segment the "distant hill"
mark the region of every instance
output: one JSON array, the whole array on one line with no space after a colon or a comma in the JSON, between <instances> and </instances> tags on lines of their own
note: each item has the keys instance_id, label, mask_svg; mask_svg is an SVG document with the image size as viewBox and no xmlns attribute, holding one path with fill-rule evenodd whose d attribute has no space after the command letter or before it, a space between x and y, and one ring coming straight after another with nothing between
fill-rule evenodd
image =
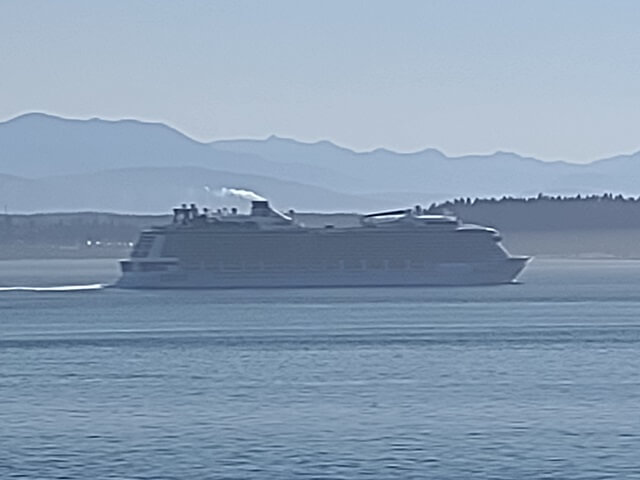
<instances>
[{"instance_id":1,"label":"distant hill","mask_svg":"<svg viewBox=\"0 0 640 480\"><path fill-rule=\"evenodd\" d=\"M0 182L0 207L7 204L10 212L59 212L85 210L127 213L168 213L171 208L184 202L195 202L201 205L248 207L246 202L232 198L223 198L215 194L224 187L240 185L244 188L266 193L275 207L285 210L290 209L340 210L345 206L357 210L365 210L372 204L365 199L315 186L280 180L276 178L213 170L199 167L145 167L107 170L101 172L47 177L34 179L12 178Z\"/></svg>"},{"instance_id":2,"label":"distant hill","mask_svg":"<svg viewBox=\"0 0 640 480\"><path fill-rule=\"evenodd\" d=\"M216 207L229 201L204 192L224 186L250 188L274 200L278 207L317 210L363 211L430 203L460 196L482 197L507 195L532 196L542 192L555 195L590 194L612 191L626 195L640 195L640 153L601 160L585 165L542 161L507 152L451 158L434 149L411 153L398 153L383 149L360 153L327 142L307 143L276 137L260 140L227 140L208 143L198 142L163 124L128 120L110 121L98 119L72 120L39 113L31 113L0 123L0 206L15 212L92 209L125 212L162 213L175 203L197 201Z\"/></svg>"},{"instance_id":3,"label":"distant hill","mask_svg":"<svg viewBox=\"0 0 640 480\"><path fill-rule=\"evenodd\" d=\"M0 173L30 178L36 178L54 175L68 175L99 172L104 170L137 167L164 167L195 166L239 173L271 176L285 180L304 181L313 178L320 182L330 183L336 174L320 167L304 167L273 161L251 154L220 151L210 144L198 142L163 124L128 120L109 121L100 119L80 120L67 119L40 113L29 113L0 124Z\"/></svg>"}]
</instances>

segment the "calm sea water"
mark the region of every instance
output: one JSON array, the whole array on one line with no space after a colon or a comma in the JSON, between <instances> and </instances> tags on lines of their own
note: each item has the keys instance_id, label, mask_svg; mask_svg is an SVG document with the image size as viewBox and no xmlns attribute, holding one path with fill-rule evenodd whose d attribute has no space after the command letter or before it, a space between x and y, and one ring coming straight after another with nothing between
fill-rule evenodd
<instances>
[{"instance_id":1,"label":"calm sea water","mask_svg":"<svg viewBox=\"0 0 640 480\"><path fill-rule=\"evenodd\" d=\"M208 291L123 291L97 288L77 291L0 290L0 478L69 479L425 478L564 479L640 478L640 261L535 261L525 273L521 285L448 289L434 288ZM108 282L116 276L113 262L104 261L0 262L0 285L49 287Z\"/></svg>"}]
</instances>

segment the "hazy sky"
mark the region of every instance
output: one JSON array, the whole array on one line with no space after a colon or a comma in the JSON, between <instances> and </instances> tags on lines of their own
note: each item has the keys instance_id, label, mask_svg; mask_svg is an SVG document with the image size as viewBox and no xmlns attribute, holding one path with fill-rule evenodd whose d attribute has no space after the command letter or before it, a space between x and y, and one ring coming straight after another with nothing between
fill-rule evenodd
<instances>
[{"instance_id":1,"label":"hazy sky","mask_svg":"<svg viewBox=\"0 0 640 480\"><path fill-rule=\"evenodd\" d=\"M286 136L308 141L327 139L361 151L383 146L405 152L432 146L452 155L507 150L551 160L560 158L578 162L640 150L640 1L509 1L326 1L136 1L56 1L0 0L0 119L5 120L27 111L43 111L70 117L135 118L165 122L198 139Z\"/></svg>"}]
</instances>

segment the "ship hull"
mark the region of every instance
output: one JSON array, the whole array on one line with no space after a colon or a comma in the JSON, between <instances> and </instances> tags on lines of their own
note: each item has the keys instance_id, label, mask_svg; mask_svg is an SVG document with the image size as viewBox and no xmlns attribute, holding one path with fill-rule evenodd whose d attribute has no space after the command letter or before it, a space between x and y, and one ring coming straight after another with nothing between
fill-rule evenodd
<instances>
[{"instance_id":1,"label":"ship hull","mask_svg":"<svg viewBox=\"0 0 640 480\"><path fill-rule=\"evenodd\" d=\"M529 261L529 257L510 257L503 260L497 261L466 263L447 263L433 264L425 268L400 270L378 269L359 270L261 271L232 271L199 269L195 268L185 269L179 267L169 272L151 272L125 271L115 286L120 288L139 289L172 289L176 288L197 289L264 288L303 288L362 287L437 286L460 286L493 285L513 283Z\"/></svg>"}]
</instances>

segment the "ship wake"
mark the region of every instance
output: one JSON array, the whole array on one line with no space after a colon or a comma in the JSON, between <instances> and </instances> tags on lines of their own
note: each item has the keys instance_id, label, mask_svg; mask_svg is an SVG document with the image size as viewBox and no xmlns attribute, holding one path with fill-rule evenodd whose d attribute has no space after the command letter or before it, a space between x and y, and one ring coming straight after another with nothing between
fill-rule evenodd
<instances>
[{"instance_id":1,"label":"ship wake","mask_svg":"<svg viewBox=\"0 0 640 480\"><path fill-rule=\"evenodd\" d=\"M5 292L68 292L91 291L101 290L109 286L106 284L88 284L86 285L66 285L62 286L40 287L18 286L0 287L0 293Z\"/></svg>"}]
</instances>

